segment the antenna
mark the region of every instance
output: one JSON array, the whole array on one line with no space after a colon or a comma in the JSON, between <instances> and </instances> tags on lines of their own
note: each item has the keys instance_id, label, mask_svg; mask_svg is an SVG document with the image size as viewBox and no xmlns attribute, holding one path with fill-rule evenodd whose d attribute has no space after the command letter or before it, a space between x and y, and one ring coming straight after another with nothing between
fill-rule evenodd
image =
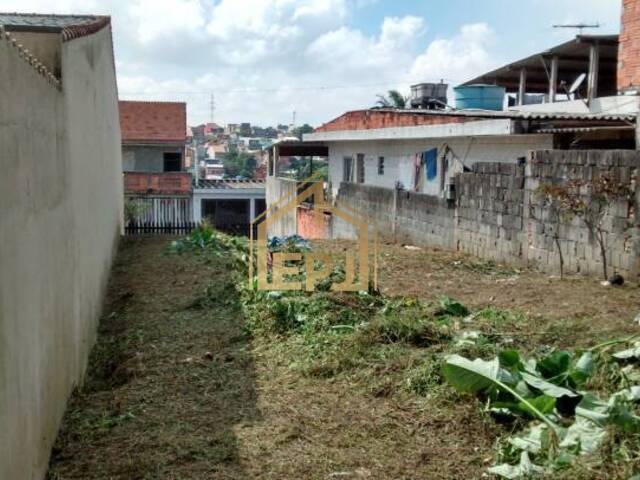
<instances>
[{"instance_id":1,"label":"antenna","mask_svg":"<svg viewBox=\"0 0 640 480\"><path fill-rule=\"evenodd\" d=\"M568 29L577 29L579 35L582 35L584 29L589 28L601 28L600 22L592 24L581 23L571 24L559 24L553 25L553 28L561 29L559 28Z\"/></svg>"},{"instance_id":2,"label":"antenna","mask_svg":"<svg viewBox=\"0 0 640 480\"><path fill-rule=\"evenodd\" d=\"M215 97L213 93L211 93L210 100L210 119L211 123L214 123L215 102Z\"/></svg>"}]
</instances>

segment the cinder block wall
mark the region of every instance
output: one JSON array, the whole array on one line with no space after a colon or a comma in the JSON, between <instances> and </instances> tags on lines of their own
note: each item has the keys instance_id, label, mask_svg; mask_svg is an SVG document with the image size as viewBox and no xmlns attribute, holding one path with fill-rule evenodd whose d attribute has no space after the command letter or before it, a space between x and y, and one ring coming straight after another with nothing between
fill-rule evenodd
<instances>
[{"instance_id":1,"label":"cinder block wall","mask_svg":"<svg viewBox=\"0 0 640 480\"><path fill-rule=\"evenodd\" d=\"M622 151L554 151L532 152L527 164L525 191L525 220L523 232L523 259L529 264L538 265L548 271L558 271L559 257L554 241L554 231L556 227L551 211L537 198L536 191L539 185L546 183L560 184L569 180L592 180L604 174L622 183L632 185L636 192L636 200L630 204L621 201L611 207L604 221L606 233L609 274L614 270L628 277L638 276L638 259L640 255L640 224L638 220L640 167L640 153L636 151ZM582 220L577 218L572 221L562 223L559 228L559 236L567 271L602 276L602 265L599 247Z\"/></svg>"},{"instance_id":2,"label":"cinder block wall","mask_svg":"<svg viewBox=\"0 0 640 480\"><path fill-rule=\"evenodd\" d=\"M612 207L604 222L607 230L607 251L610 268L628 277L637 277L640 269L640 153L635 151L541 151L530 153L525 165L498 163L477 163L471 172L460 174L455 178L457 195L455 202L417 193L346 183L341 184L337 200L338 204L347 205L374 220L382 237L388 240L426 246L436 246L464 252L488 259L510 264L534 266L542 270L555 273L559 271L559 260L554 238L555 223L548 207L539 199L536 190L543 183L561 183L572 179L591 180L605 174L632 186L636 192L635 203L622 202ZM577 218L559 225L560 239L567 272L603 275L598 245L582 221ZM334 238L352 238L352 232L342 230L339 222L334 222Z\"/></svg>"}]
</instances>

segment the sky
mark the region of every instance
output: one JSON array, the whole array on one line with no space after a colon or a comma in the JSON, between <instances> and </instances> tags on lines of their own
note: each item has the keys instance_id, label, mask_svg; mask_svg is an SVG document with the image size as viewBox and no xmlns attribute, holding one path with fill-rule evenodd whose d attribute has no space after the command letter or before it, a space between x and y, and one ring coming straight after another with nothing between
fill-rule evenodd
<instances>
[{"instance_id":1,"label":"sky","mask_svg":"<svg viewBox=\"0 0 640 480\"><path fill-rule=\"evenodd\" d=\"M221 124L247 122L257 125L291 124L295 115L295 123L317 126L338 116L346 111L370 107L376 102L376 95L393 88L408 94L410 84L439 80L455 85L487 71L567 40L577 33L573 30L553 29L554 23L599 22L601 27L588 33L618 33L621 0L211 0L26 0L0 0L0 11L13 12L109 14L112 19L119 93L122 99L187 102L188 120L191 125L211 120L211 95L214 99L213 121Z\"/></svg>"}]
</instances>

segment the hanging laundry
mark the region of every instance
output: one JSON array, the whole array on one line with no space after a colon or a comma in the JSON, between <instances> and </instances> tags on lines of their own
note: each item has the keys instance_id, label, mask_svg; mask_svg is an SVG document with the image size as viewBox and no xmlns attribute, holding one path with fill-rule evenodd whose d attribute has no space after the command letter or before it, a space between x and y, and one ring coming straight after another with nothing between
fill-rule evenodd
<instances>
[{"instance_id":1,"label":"hanging laundry","mask_svg":"<svg viewBox=\"0 0 640 480\"><path fill-rule=\"evenodd\" d=\"M438 150L435 148L427 151L423 152L423 160L425 165L426 175L427 180L430 181L434 180L437 176L437 170Z\"/></svg>"}]
</instances>

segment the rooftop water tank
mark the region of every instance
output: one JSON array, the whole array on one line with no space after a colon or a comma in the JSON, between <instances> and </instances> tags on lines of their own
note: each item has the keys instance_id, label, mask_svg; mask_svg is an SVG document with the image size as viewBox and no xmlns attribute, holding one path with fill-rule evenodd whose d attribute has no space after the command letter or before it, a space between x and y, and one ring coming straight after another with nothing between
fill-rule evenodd
<instances>
[{"instance_id":1,"label":"rooftop water tank","mask_svg":"<svg viewBox=\"0 0 640 480\"><path fill-rule=\"evenodd\" d=\"M411 95L410 104L412 108L435 109L444 109L447 103L447 94L448 84L442 83L424 83L413 85L411 87Z\"/></svg>"},{"instance_id":2,"label":"rooftop water tank","mask_svg":"<svg viewBox=\"0 0 640 480\"><path fill-rule=\"evenodd\" d=\"M504 87L493 85L486 85L478 84L476 85L466 85L455 87L454 89L456 108L460 110L469 109L476 109L502 111L504 107L504 100L506 92Z\"/></svg>"}]
</instances>

